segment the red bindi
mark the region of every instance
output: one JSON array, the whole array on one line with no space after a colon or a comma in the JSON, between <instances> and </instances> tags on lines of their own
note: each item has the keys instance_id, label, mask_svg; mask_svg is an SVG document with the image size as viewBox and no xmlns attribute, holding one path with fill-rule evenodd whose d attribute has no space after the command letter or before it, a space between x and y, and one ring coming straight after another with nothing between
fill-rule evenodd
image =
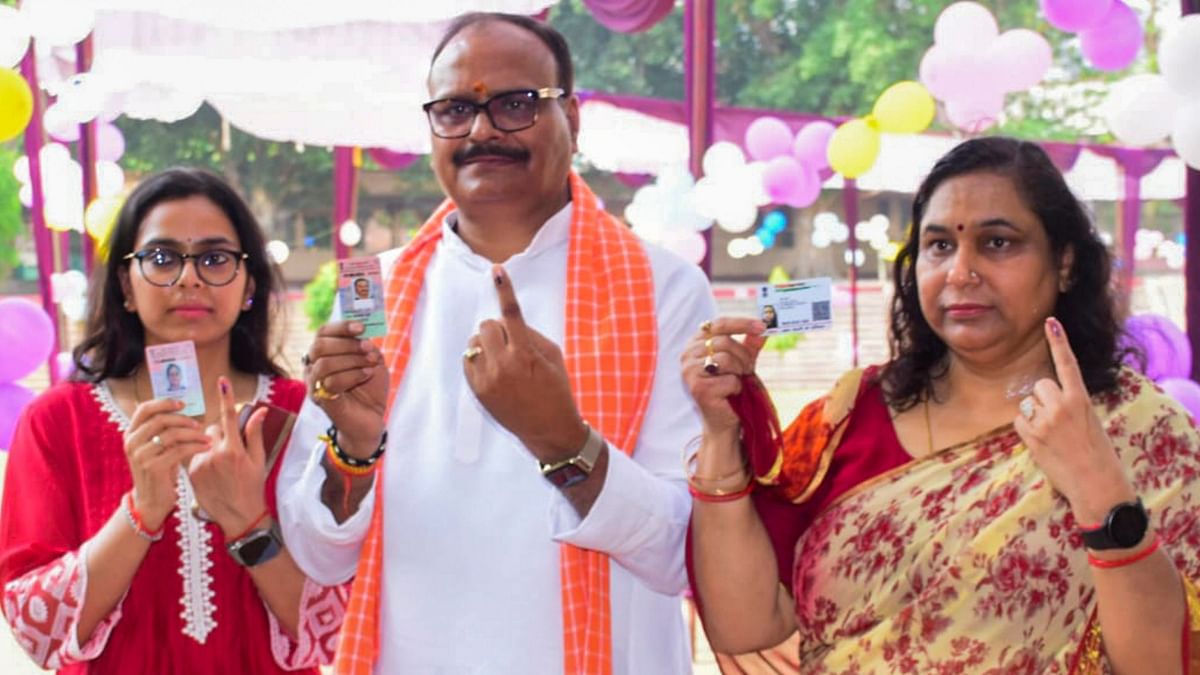
<instances>
[{"instance_id":1,"label":"red bindi","mask_svg":"<svg viewBox=\"0 0 1200 675\"><path fill-rule=\"evenodd\" d=\"M959 232L963 232L965 230L965 226L962 224L958 224L956 227Z\"/></svg>"}]
</instances>

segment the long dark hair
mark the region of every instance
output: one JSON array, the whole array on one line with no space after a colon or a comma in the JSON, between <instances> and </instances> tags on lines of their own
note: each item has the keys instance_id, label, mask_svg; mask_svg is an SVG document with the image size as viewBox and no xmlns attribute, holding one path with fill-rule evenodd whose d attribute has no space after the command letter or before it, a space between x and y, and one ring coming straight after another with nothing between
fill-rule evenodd
<instances>
[{"instance_id":1,"label":"long dark hair","mask_svg":"<svg viewBox=\"0 0 1200 675\"><path fill-rule=\"evenodd\" d=\"M280 348L271 349L271 324L283 303L271 301L279 297L283 285L277 268L268 257L261 228L246 204L222 178L208 171L192 168L171 168L145 178L126 199L109 238L108 260L93 275L89 300L90 311L84 340L74 349L75 379L93 382L130 375L143 361L145 342L144 328L137 314L126 310L120 272L130 262L123 258L134 250L141 223L152 209L160 203L196 196L205 197L221 209L233 225L242 249L248 256L242 267L255 283L251 309L241 312L232 329L230 355L233 367L242 372L283 376L284 371L275 360Z\"/></svg>"},{"instance_id":2,"label":"long dark hair","mask_svg":"<svg viewBox=\"0 0 1200 675\"><path fill-rule=\"evenodd\" d=\"M947 180L961 175L979 172L995 173L1009 178L1031 211L1035 213L1046 230L1055 260L1060 261L1069 246L1073 251L1073 263L1069 273L1067 290L1059 294L1052 313L1064 326L1088 390L1093 396L1114 389L1124 351L1117 346L1122 331L1110 288L1111 259L1085 211L1043 149L1034 143L1001 137L970 139L954 148L938 161L917 191L912 205L912 224L907 239L894 264L895 283L889 336L892 360L884 367L882 378L888 404L901 412L933 397L933 382L945 373L947 347L928 324L920 309L915 263L919 252L920 224L934 191Z\"/></svg>"}]
</instances>

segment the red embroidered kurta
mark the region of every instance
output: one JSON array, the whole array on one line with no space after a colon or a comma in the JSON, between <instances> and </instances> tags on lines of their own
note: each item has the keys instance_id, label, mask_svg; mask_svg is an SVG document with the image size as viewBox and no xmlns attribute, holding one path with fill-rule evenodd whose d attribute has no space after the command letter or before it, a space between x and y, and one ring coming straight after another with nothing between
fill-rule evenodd
<instances>
[{"instance_id":1,"label":"red embroidered kurta","mask_svg":"<svg viewBox=\"0 0 1200 675\"><path fill-rule=\"evenodd\" d=\"M199 552L212 563L207 570L215 626L203 644L185 635L178 508L166 521L162 540L151 545L122 601L94 631L87 644L78 645L75 636L79 607L88 581L81 548L110 518L133 483L123 448L123 428L128 421L103 386L72 382L55 386L29 405L18 425L8 459L0 518L0 585L3 589L3 612L19 642L39 665L66 673L176 673L223 675L277 673L299 668L315 674L317 664L330 662L345 608L346 589L306 583L301 602L301 624L298 639L285 635L261 598L249 574L226 553L220 527L208 523L211 550ZM270 382L268 401L291 412L298 410L306 394L303 382L277 379ZM266 501L274 513L277 464L266 484ZM260 378L260 395L268 388L266 378Z\"/></svg>"}]
</instances>

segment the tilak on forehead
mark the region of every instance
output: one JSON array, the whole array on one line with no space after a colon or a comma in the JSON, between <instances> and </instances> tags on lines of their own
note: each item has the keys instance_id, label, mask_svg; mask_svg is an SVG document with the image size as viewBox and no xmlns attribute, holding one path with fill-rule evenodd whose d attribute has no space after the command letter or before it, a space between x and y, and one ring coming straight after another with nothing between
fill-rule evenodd
<instances>
[{"instance_id":1,"label":"tilak on forehead","mask_svg":"<svg viewBox=\"0 0 1200 675\"><path fill-rule=\"evenodd\" d=\"M487 96L488 90L485 84L481 81L477 81L472 85L472 90L477 94L481 96Z\"/></svg>"}]
</instances>

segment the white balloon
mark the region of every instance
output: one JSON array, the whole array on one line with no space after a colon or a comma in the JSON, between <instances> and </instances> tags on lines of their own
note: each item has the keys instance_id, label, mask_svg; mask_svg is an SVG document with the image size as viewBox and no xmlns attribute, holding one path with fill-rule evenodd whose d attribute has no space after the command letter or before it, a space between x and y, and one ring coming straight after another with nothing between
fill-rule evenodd
<instances>
[{"instance_id":1,"label":"white balloon","mask_svg":"<svg viewBox=\"0 0 1200 675\"><path fill-rule=\"evenodd\" d=\"M355 221L351 220L344 221L339 229L339 239L343 245L350 247L358 245L362 238L362 229Z\"/></svg>"},{"instance_id":2,"label":"white balloon","mask_svg":"<svg viewBox=\"0 0 1200 675\"><path fill-rule=\"evenodd\" d=\"M740 259L746 257L748 253L745 240L741 238L734 238L729 241L726 248L726 251L729 256L734 259Z\"/></svg>"},{"instance_id":3,"label":"white balloon","mask_svg":"<svg viewBox=\"0 0 1200 675\"><path fill-rule=\"evenodd\" d=\"M266 250L269 256L273 259L276 264L282 265L290 257L290 250L287 244L280 240L276 239L269 242L266 246Z\"/></svg>"},{"instance_id":4,"label":"white balloon","mask_svg":"<svg viewBox=\"0 0 1200 675\"><path fill-rule=\"evenodd\" d=\"M21 185L29 183L31 179L28 156L22 155L14 163L13 174Z\"/></svg>"},{"instance_id":5,"label":"white balloon","mask_svg":"<svg viewBox=\"0 0 1200 675\"><path fill-rule=\"evenodd\" d=\"M741 148L735 144L728 142L719 142L708 148L703 157L702 164L704 176L716 178L736 175L737 171L746 163L744 154Z\"/></svg>"},{"instance_id":6,"label":"white balloon","mask_svg":"<svg viewBox=\"0 0 1200 675\"><path fill-rule=\"evenodd\" d=\"M684 259L694 264L699 264L703 259L707 250L707 245L704 236L696 232L673 232L661 241L660 245Z\"/></svg>"},{"instance_id":7,"label":"white balloon","mask_svg":"<svg viewBox=\"0 0 1200 675\"><path fill-rule=\"evenodd\" d=\"M46 167L60 163L71 161L70 150L65 146L58 143L48 143L43 146L39 152L39 159L42 165L43 174L45 173Z\"/></svg>"},{"instance_id":8,"label":"white balloon","mask_svg":"<svg viewBox=\"0 0 1200 675\"><path fill-rule=\"evenodd\" d=\"M86 315L86 299L81 296L66 298L60 305L60 309L67 318L72 321L82 321Z\"/></svg>"},{"instance_id":9,"label":"white balloon","mask_svg":"<svg viewBox=\"0 0 1200 675\"><path fill-rule=\"evenodd\" d=\"M57 98L53 108L59 108L58 116L74 124L81 124L95 119L104 108L106 99L101 82L92 79L91 74L83 73L72 76L66 80L58 87Z\"/></svg>"},{"instance_id":10,"label":"white balloon","mask_svg":"<svg viewBox=\"0 0 1200 675\"><path fill-rule=\"evenodd\" d=\"M102 161L96 164L97 176L97 191L99 197L110 197L118 195L124 190L125 176L123 169L116 162Z\"/></svg>"},{"instance_id":11,"label":"white balloon","mask_svg":"<svg viewBox=\"0 0 1200 675\"><path fill-rule=\"evenodd\" d=\"M834 212L822 212L815 215L813 221L814 228L822 230L826 230L830 231L837 226L840 221L839 217Z\"/></svg>"},{"instance_id":12,"label":"white balloon","mask_svg":"<svg viewBox=\"0 0 1200 675\"><path fill-rule=\"evenodd\" d=\"M689 193L689 201L692 209L697 213L711 219L716 218L720 211L724 200L724 196L721 184L714 178L705 176L698 181Z\"/></svg>"},{"instance_id":13,"label":"white balloon","mask_svg":"<svg viewBox=\"0 0 1200 675\"><path fill-rule=\"evenodd\" d=\"M830 239L835 243L844 243L848 241L850 230L848 225L839 221L829 228Z\"/></svg>"},{"instance_id":14,"label":"white balloon","mask_svg":"<svg viewBox=\"0 0 1200 675\"><path fill-rule=\"evenodd\" d=\"M1194 169L1200 170L1200 98L1180 107L1176 114L1171 136L1174 149L1184 162Z\"/></svg>"},{"instance_id":15,"label":"white balloon","mask_svg":"<svg viewBox=\"0 0 1200 675\"><path fill-rule=\"evenodd\" d=\"M736 196L731 195L722 207L716 217L717 225L727 232L734 233L741 233L752 228L757 219L758 209L753 203L737 199Z\"/></svg>"},{"instance_id":16,"label":"white balloon","mask_svg":"<svg viewBox=\"0 0 1200 675\"><path fill-rule=\"evenodd\" d=\"M29 208L32 206L33 196L33 190L31 182L22 185L18 192L18 198L23 207Z\"/></svg>"},{"instance_id":17,"label":"white balloon","mask_svg":"<svg viewBox=\"0 0 1200 675\"><path fill-rule=\"evenodd\" d=\"M752 256L756 256L760 255L765 251L765 247L760 239L756 236L750 236L743 239L746 249L747 255Z\"/></svg>"},{"instance_id":18,"label":"white balloon","mask_svg":"<svg viewBox=\"0 0 1200 675\"><path fill-rule=\"evenodd\" d=\"M29 25L25 15L14 8L6 6L0 6L0 67L13 68L17 66L24 56L28 48L30 37Z\"/></svg>"},{"instance_id":19,"label":"white balloon","mask_svg":"<svg viewBox=\"0 0 1200 675\"><path fill-rule=\"evenodd\" d=\"M1154 74L1138 74L1125 79L1113 86L1103 106L1105 119L1110 130L1122 144L1132 146L1144 146L1161 141L1170 134L1176 112L1181 102L1176 94L1171 90L1163 76Z\"/></svg>"},{"instance_id":20,"label":"white balloon","mask_svg":"<svg viewBox=\"0 0 1200 675\"><path fill-rule=\"evenodd\" d=\"M820 249L826 249L832 245L832 239L830 233L824 229L814 229L812 233L811 240L813 247Z\"/></svg>"},{"instance_id":21,"label":"white balloon","mask_svg":"<svg viewBox=\"0 0 1200 675\"><path fill-rule=\"evenodd\" d=\"M76 0L71 1L57 0L25 0L22 4L22 10L28 19L31 31L36 40L50 46L67 46L76 44L91 32L95 21L95 10L91 2Z\"/></svg>"},{"instance_id":22,"label":"white balloon","mask_svg":"<svg viewBox=\"0 0 1200 675\"><path fill-rule=\"evenodd\" d=\"M1184 17L1169 29L1159 46L1158 59L1160 70L1173 90L1182 96L1189 97L1200 96L1200 22L1200 14L1191 14Z\"/></svg>"},{"instance_id":23,"label":"white balloon","mask_svg":"<svg viewBox=\"0 0 1200 675\"><path fill-rule=\"evenodd\" d=\"M735 190L757 206L765 206L772 203L772 199L767 193L764 182L764 175L766 167L766 162L752 162L741 167L731 179L736 185Z\"/></svg>"}]
</instances>

